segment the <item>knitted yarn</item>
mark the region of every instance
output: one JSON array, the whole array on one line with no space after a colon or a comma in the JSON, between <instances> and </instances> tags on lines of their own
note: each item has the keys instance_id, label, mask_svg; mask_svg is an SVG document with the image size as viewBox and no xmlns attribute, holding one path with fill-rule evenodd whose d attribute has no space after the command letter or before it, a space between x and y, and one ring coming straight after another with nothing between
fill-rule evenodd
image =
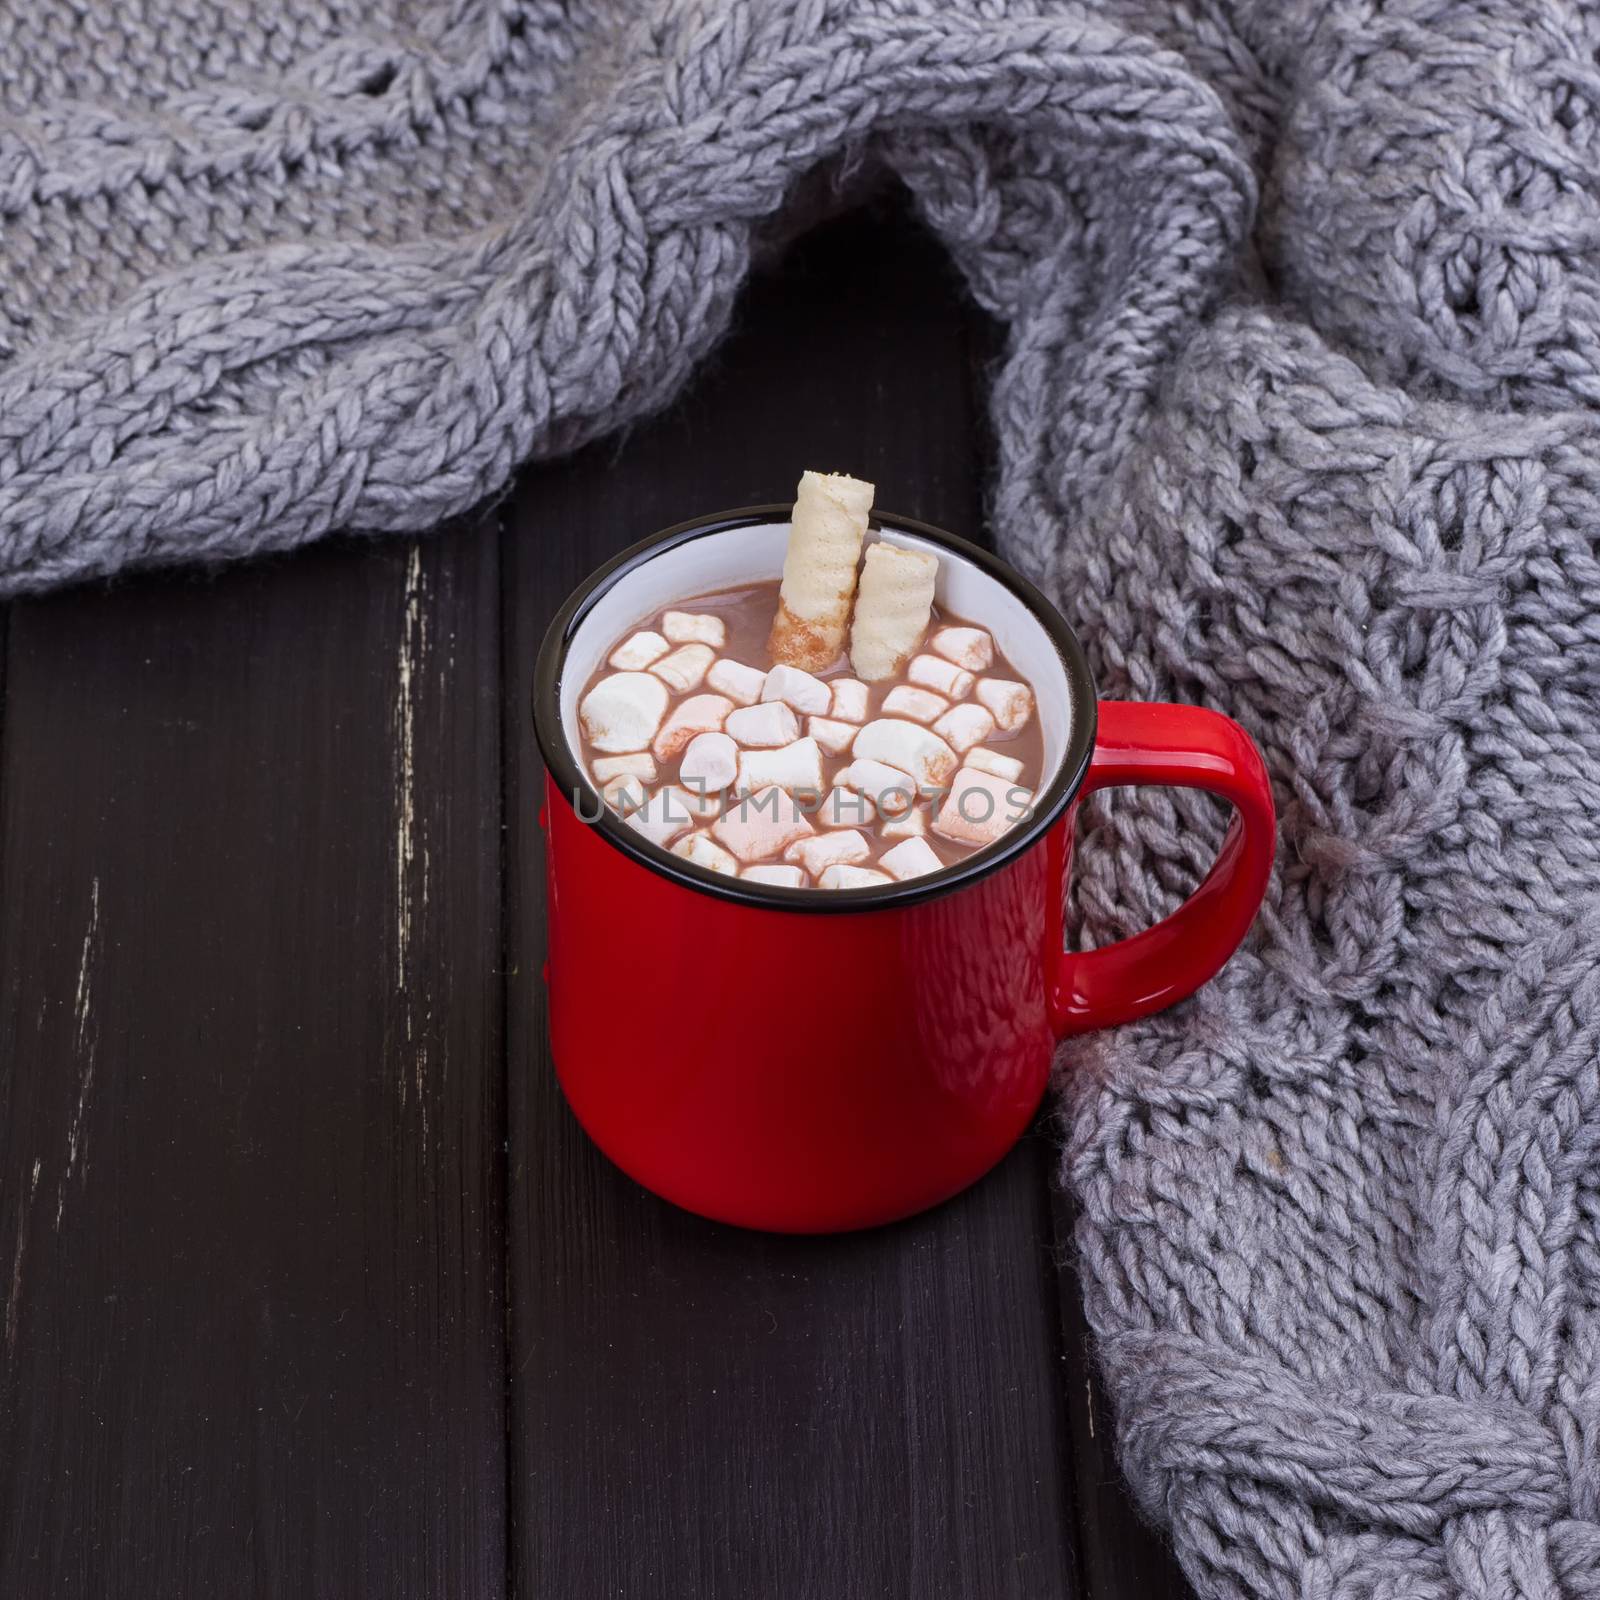
<instances>
[{"instance_id":1,"label":"knitted yarn","mask_svg":"<svg viewBox=\"0 0 1600 1600\"><path fill-rule=\"evenodd\" d=\"M759 225L819 161L868 149L896 172L1008 338L992 400L1001 460L993 511L1002 550L1057 597L1087 639L1106 695L1197 700L1238 716L1264 746L1277 786L1284 840L1268 907L1248 947L1196 1001L1068 1053L1061 1076L1086 1290L1131 1481L1204 1597L1388 1600L1577 1600L1600 1593L1600 846L1589 820L1600 812L1600 12L1555 0L1123 0L1090 9L1031 0L215 0L0 0L0 593L160 563L290 547L342 526L421 530L474 503L529 457L563 451L667 399L724 327ZM1103 942L1160 915L1203 868L1221 828L1204 799L1147 791L1094 807L1079 872L1084 938Z\"/></svg>"}]
</instances>

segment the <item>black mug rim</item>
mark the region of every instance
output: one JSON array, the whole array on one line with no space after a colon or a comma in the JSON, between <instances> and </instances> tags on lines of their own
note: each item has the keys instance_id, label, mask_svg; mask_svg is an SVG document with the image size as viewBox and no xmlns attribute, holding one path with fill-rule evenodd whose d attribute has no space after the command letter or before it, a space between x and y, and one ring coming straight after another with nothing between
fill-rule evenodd
<instances>
[{"instance_id":1,"label":"black mug rim","mask_svg":"<svg viewBox=\"0 0 1600 1600\"><path fill-rule=\"evenodd\" d=\"M833 891L754 884L698 866L647 840L604 804L567 743L560 716L560 678L575 634L595 604L615 583L664 551L735 528L787 521L793 506L782 502L740 508L687 519L635 543L592 572L569 596L546 631L535 666L532 701L535 736L543 761L563 794L574 799L587 791L600 807L592 824L607 842L648 869L694 891L754 908L825 914L900 908L942 897L1004 868L1043 838L1079 792L1092 753L1097 725L1097 702L1091 674L1081 644L1063 616L1035 586L989 552L938 527L890 512L874 512L868 522L872 530L911 533L960 555L1019 599L1049 636L1062 661L1072 703L1067 745L1055 775L1036 804L1033 818L989 846L935 873L891 884Z\"/></svg>"}]
</instances>

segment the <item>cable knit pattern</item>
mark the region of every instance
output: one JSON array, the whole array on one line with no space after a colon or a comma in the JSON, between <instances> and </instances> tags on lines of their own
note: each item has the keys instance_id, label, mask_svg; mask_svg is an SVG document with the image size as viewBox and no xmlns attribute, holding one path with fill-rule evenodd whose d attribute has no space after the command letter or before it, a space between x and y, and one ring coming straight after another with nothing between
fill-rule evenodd
<instances>
[{"instance_id":1,"label":"cable knit pattern","mask_svg":"<svg viewBox=\"0 0 1600 1600\"><path fill-rule=\"evenodd\" d=\"M819 163L870 155L897 173L1008 341L991 397L1000 452L993 518L1003 551L1055 594L1083 632L1108 695L1196 700L1238 716L1264 746L1278 791L1284 841L1267 911L1247 948L1195 1002L1071 1053L1061 1074L1084 1279L1131 1481L1203 1596L1335 1600L1582 1600L1600 1593L1600 467L1600 12L1551 0L1121 0L1087 9L1039 0L643 0L633 5L542 0L0 0L0 588L10 593L143 565L289 547L341 526L424 529L504 484L521 461L571 447L667 399L724 327L759 227ZM1103 942L1160 915L1203 868L1221 825L1203 798L1144 792L1094 804L1079 893L1083 938Z\"/></svg>"}]
</instances>

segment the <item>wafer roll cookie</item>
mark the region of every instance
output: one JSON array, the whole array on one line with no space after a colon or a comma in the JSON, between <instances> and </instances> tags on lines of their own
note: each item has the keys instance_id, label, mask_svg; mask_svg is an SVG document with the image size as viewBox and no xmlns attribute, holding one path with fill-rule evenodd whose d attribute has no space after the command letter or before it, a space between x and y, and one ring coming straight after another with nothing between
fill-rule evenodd
<instances>
[{"instance_id":1,"label":"wafer roll cookie","mask_svg":"<svg viewBox=\"0 0 1600 1600\"><path fill-rule=\"evenodd\" d=\"M814 673L830 667L843 652L856 584L856 572L874 492L873 485L844 475L822 474L806 471L799 482L785 558L777 612L768 641L774 661Z\"/></svg>"},{"instance_id":2,"label":"wafer roll cookie","mask_svg":"<svg viewBox=\"0 0 1600 1600\"><path fill-rule=\"evenodd\" d=\"M867 548L851 634L850 661L856 676L871 683L898 675L915 652L930 621L939 562L933 554L901 548L881 541Z\"/></svg>"}]
</instances>

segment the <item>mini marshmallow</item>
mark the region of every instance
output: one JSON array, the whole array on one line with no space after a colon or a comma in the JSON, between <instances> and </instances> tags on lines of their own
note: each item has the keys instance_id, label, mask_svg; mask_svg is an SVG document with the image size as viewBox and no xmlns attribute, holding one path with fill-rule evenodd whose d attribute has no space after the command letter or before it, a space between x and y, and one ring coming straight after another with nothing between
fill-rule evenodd
<instances>
[{"instance_id":1,"label":"mini marshmallow","mask_svg":"<svg viewBox=\"0 0 1600 1600\"><path fill-rule=\"evenodd\" d=\"M646 802L649 792L639 775L629 773L614 777L601 785L600 792L605 803L621 815L626 815Z\"/></svg>"},{"instance_id":2,"label":"mini marshmallow","mask_svg":"<svg viewBox=\"0 0 1600 1600\"><path fill-rule=\"evenodd\" d=\"M836 775L836 785L853 790L869 798L879 811L887 817L899 816L910 810L916 801L917 787L905 772L874 760L856 759Z\"/></svg>"},{"instance_id":3,"label":"mini marshmallow","mask_svg":"<svg viewBox=\"0 0 1600 1600\"><path fill-rule=\"evenodd\" d=\"M638 752L649 746L666 712L670 696L664 683L647 672L622 671L602 679L585 695L578 709L586 736L597 750L607 753Z\"/></svg>"},{"instance_id":4,"label":"mini marshmallow","mask_svg":"<svg viewBox=\"0 0 1600 1600\"><path fill-rule=\"evenodd\" d=\"M669 646L667 639L655 631L641 630L633 634L614 650L608 659L609 665L620 670L639 670L647 667L667 653Z\"/></svg>"},{"instance_id":5,"label":"mini marshmallow","mask_svg":"<svg viewBox=\"0 0 1600 1600\"><path fill-rule=\"evenodd\" d=\"M814 815L824 828L853 828L872 825L878 811L870 798L860 792L843 785L836 784L824 798Z\"/></svg>"},{"instance_id":6,"label":"mini marshmallow","mask_svg":"<svg viewBox=\"0 0 1600 1600\"><path fill-rule=\"evenodd\" d=\"M698 642L681 646L656 662L648 669L681 694L697 687L705 676L715 655L709 646Z\"/></svg>"},{"instance_id":7,"label":"mini marshmallow","mask_svg":"<svg viewBox=\"0 0 1600 1600\"><path fill-rule=\"evenodd\" d=\"M765 864L746 867L739 873L742 880L776 886L800 888L805 886L806 876L802 868L795 866Z\"/></svg>"},{"instance_id":8,"label":"mini marshmallow","mask_svg":"<svg viewBox=\"0 0 1600 1600\"><path fill-rule=\"evenodd\" d=\"M928 830L927 808L918 804L897 817L884 819L880 827L880 836L886 839L909 838L920 838L925 836Z\"/></svg>"},{"instance_id":9,"label":"mini marshmallow","mask_svg":"<svg viewBox=\"0 0 1600 1600\"><path fill-rule=\"evenodd\" d=\"M1007 780L964 766L957 774L933 821L933 832L954 842L981 846L994 842L1022 819L1033 798L1029 792Z\"/></svg>"},{"instance_id":10,"label":"mini marshmallow","mask_svg":"<svg viewBox=\"0 0 1600 1600\"><path fill-rule=\"evenodd\" d=\"M963 753L995 732L995 720L986 708L969 702L954 706L934 724L934 731L958 752Z\"/></svg>"},{"instance_id":11,"label":"mini marshmallow","mask_svg":"<svg viewBox=\"0 0 1600 1600\"><path fill-rule=\"evenodd\" d=\"M879 867L899 881L941 870L944 864L923 837L909 837L883 853L878 862Z\"/></svg>"},{"instance_id":12,"label":"mini marshmallow","mask_svg":"<svg viewBox=\"0 0 1600 1600\"><path fill-rule=\"evenodd\" d=\"M739 744L748 748L773 748L790 743L798 737L800 732L798 720L790 707L780 702L769 702L733 710L727 718L723 730Z\"/></svg>"},{"instance_id":13,"label":"mini marshmallow","mask_svg":"<svg viewBox=\"0 0 1600 1600\"><path fill-rule=\"evenodd\" d=\"M819 886L824 889L848 889L870 887L892 883L892 879L882 872L849 864L835 864L826 868L819 879Z\"/></svg>"},{"instance_id":14,"label":"mini marshmallow","mask_svg":"<svg viewBox=\"0 0 1600 1600\"><path fill-rule=\"evenodd\" d=\"M716 793L702 793L695 789L678 786L678 793L682 798L682 804L697 820L706 821L719 814L723 803L721 795Z\"/></svg>"},{"instance_id":15,"label":"mini marshmallow","mask_svg":"<svg viewBox=\"0 0 1600 1600\"><path fill-rule=\"evenodd\" d=\"M840 863L856 864L869 859L871 849L866 837L854 829L815 835L799 840L787 847L784 853L785 862L798 862L811 877L819 877L829 866Z\"/></svg>"},{"instance_id":16,"label":"mini marshmallow","mask_svg":"<svg viewBox=\"0 0 1600 1600\"><path fill-rule=\"evenodd\" d=\"M691 791L709 794L722 792L735 780L738 764L738 746L725 732L707 732L695 736L687 746L679 766L679 781Z\"/></svg>"},{"instance_id":17,"label":"mini marshmallow","mask_svg":"<svg viewBox=\"0 0 1600 1600\"><path fill-rule=\"evenodd\" d=\"M958 767L958 757L940 736L917 724L896 718L881 718L866 724L859 732L852 746L853 757L881 761L908 774L918 787L940 787Z\"/></svg>"},{"instance_id":18,"label":"mini marshmallow","mask_svg":"<svg viewBox=\"0 0 1600 1600\"><path fill-rule=\"evenodd\" d=\"M978 746L965 751L964 765L1013 782L1021 777L1024 764L1018 759L1000 754L985 747Z\"/></svg>"},{"instance_id":19,"label":"mini marshmallow","mask_svg":"<svg viewBox=\"0 0 1600 1600\"><path fill-rule=\"evenodd\" d=\"M696 832L676 841L671 847L672 853L713 872L737 876L739 868L736 858L712 839L708 833Z\"/></svg>"},{"instance_id":20,"label":"mini marshmallow","mask_svg":"<svg viewBox=\"0 0 1600 1600\"><path fill-rule=\"evenodd\" d=\"M906 671L909 683L934 690L954 701L965 699L972 693L975 676L938 656L923 654L913 658Z\"/></svg>"},{"instance_id":21,"label":"mini marshmallow","mask_svg":"<svg viewBox=\"0 0 1600 1600\"><path fill-rule=\"evenodd\" d=\"M713 614L694 614L669 609L662 618L662 631L673 644L701 643L719 650L725 642L726 632L724 620Z\"/></svg>"},{"instance_id":22,"label":"mini marshmallow","mask_svg":"<svg viewBox=\"0 0 1600 1600\"><path fill-rule=\"evenodd\" d=\"M709 688L727 696L738 706L753 705L759 700L766 676L764 671L727 658L720 658L707 671L706 683Z\"/></svg>"},{"instance_id":23,"label":"mini marshmallow","mask_svg":"<svg viewBox=\"0 0 1600 1600\"><path fill-rule=\"evenodd\" d=\"M626 821L651 842L664 847L692 827L696 819L696 802L693 796L670 784L650 797L645 804L628 815Z\"/></svg>"},{"instance_id":24,"label":"mini marshmallow","mask_svg":"<svg viewBox=\"0 0 1600 1600\"><path fill-rule=\"evenodd\" d=\"M967 627L952 626L939 629L929 640L929 649L967 671L980 671L989 666L993 658L992 637L984 630Z\"/></svg>"},{"instance_id":25,"label":"mini marshmallow","mask_svg":"<svg viewBox=\"0 0 1600 1600\"><path fill-rule=\"evenodd\" d=\"M660 728L652 744L652 751L658 761L672 761L698 734L720 731L733 706L726 697L714 694L703 694L689 697L678 704Z\"/></svg>"},{"instance_id":26,"label":"mini marshmallow","mask_svg":"<svg viewBox=\"0 0 1600 1600\"><path fill-rule=\"evenodd\" d=\"M722 814L710 826L716 840L746 864L777 858L796 839L813 834L815 830L797 802L780 788L772 787L730 802Z\"/></svg>"},{"instance_id":27,"label":"mini marshmallow","mask_svg":"<svg viewBox=\"0 0 1600 1600\"><path fill-rule=\"evenodd\" d=\"M863 722L867 716L869 692L866 684L854 678L839 678L830 681L831 695L830 716L835 719L855 723Z\"/></svg>"},{"instance_id":28,"label":"mini marshmallow","mask_svg":"<svg viewBox=\"0 0 1600 1600\"><path fill-rule=\"evenodd\" d=\"M636 753L606 757L596 757L591 763L591 773L596 782L602 784L617 776L632 775L641 778L646 784L653 784L657 777L657 764L650 753L642 751Z\"/></svg>"},{"instance_id":29,"label":"mini marshmallow","mask_svg":"<svg viewBox=\"0 0 1600 1600\"><path fill-rule=\"evenodd\" d=\"M774 667L767 673L761 696L763 702L781 701L798 712L809 714L827 714L832 698L829 686L809 673L791 666L781 664Z\"/></svg>"},{"instance_id":30,"label":"mini marshmallow","mask_svg":"<svg viewBox=\"0 0 1600 1600\"><path fill-rule=\"evenodd\" d=\"M806 729L807 735L815 739L822 750L830 756L841 756L847 752L858 730L850 723L814 715L807 718Z\"/></svg>"},{"instance_id":31,"label":"mini marshmallow","mask_svg":"<svg viewBox=\"0 0 1600 1600\"><path fill-rule=\"evenodd\" d=\"M821 754L815 739L802 738L780 748L771 750L748 750L740 752L736 787L740 793L749 793L771 787L818 796L823 793L823 780Z\"/></svg>"},{"instance_id":32,"label":"mini marshmallow","mask_svg":"<svg viewBox=\"0 0 1600 1600\"><path fill-rule=\"evenodd\" d=\"M996 725L1003 731L1014 732L1025 726L1032 715L1034 702L1032 691L1025 684L1009 680L984 678L979 680L976 689L976 697L993 715Z\"/></svg>"},{"instance_id":33,"label":"mini marshmallow","mask_svg":"<svg viewBox=\"0 0 1600 1600\"><path fill-rule=\"evenodd\" d=\"M933 723L949 709L949 702L942 696L923 688L899 684L888 693L882 703L881 710L886 715L904 717L922 723Z\"/></svg>"}]
</instances>

